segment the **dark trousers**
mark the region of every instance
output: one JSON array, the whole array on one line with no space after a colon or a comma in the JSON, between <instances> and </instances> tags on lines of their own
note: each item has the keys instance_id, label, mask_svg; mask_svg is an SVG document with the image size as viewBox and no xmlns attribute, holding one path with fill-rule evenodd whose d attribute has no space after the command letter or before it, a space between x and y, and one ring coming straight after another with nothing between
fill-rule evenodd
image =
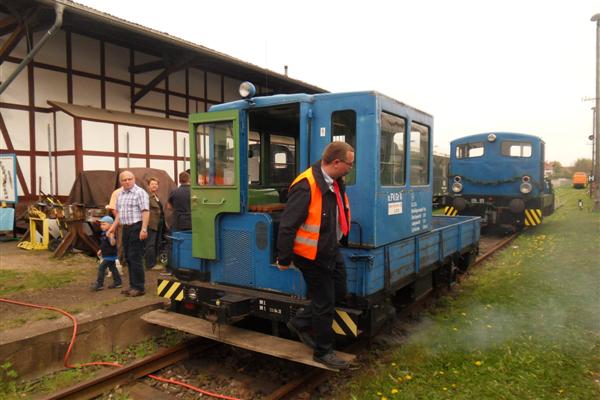
<instances>
[{"instance_id":1,"label":"dark trousers","mask_svg":"<svg viewBox=\"0 0 600 400\"><path fill-rule=\"evenodd\" d=\"M113 279L115 286L118 286L122 284L121 277L116 267L116 264L114 260L108 260L104 259L98 267L98 272L96 284L97 287L103 287L107 267L111 271Z\"/></svg>"},{"instance_id":2,"label":"dark trousers","mask_svg":"<svg viewBox=\"0 0 600 400\"><path fill-rule=\"evenodd\" d=\"M148 233L147 239L145 241L145 252L144 256L146 268L149 269L153 268L156 264L157 256L159 248L160 232L149 228L147 233Z\"/></svg>"},{"instance_id":3,"label":"dark trousers","mask_svg":"<svg viewBox=\"0 0 600 400\"><path fill-rule=\"evenodd\" d=\"M141 222L130 225L123 225L122 240L123 256L127 263L129 272L130 289L135 289L141 291L145 291L145 273L143 265L144 242L139 239L141 228Z\"/></svg>"},{"instance_id":4,"label":"dark trousers","mask_svg":"<svg viewBox=\"0 0 600 400\"><path fill-rule=\"evenodd\" d=\"M308 296L311 301L310 305L299 312L294 318L293 324L302 331L308 331L312 329L316 347L313 352L315 356L320 357L333 351L334 339L334 334L332 326L335 310L335 303L345 299L347 291L346 280L346 273L342 255L338 249L338 254L329 266L325 267L313 263L305 259L293 261L302 273L307 286Z\"/></svg>"}]
</instances>

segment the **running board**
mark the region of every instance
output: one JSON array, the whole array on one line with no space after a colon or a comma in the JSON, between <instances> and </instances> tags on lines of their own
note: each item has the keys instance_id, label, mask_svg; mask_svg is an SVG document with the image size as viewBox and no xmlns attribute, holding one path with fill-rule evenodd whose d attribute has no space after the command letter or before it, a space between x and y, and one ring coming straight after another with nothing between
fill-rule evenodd
<instances>
[{"instance_id":1,"label":"running board","mask_svg":"<svg viewBox=\"0 0 600 400\"><path fill-rule=\"evenodd\" d=\"M313 360L313 351L302 343L236 327L231 325L214 325L206 320L199 318L162 310L155 310L140 316L144 321L161 326L189 333L245 349L312 366L333 371L337 371ZM354 361L356 355L335 351L337 357L348 362Z\"/></svg>"}]
</instances>

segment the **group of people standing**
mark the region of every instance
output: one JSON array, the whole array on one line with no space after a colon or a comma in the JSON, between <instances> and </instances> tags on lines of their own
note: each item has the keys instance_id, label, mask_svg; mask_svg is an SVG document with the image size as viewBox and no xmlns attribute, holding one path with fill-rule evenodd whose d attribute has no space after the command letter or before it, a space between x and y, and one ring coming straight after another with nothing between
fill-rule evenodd
<instances>
[{"instance_id":1,"label":"group of people standing","mask_svg":"<svg viewBox=\"0 0 600 400\"><path fill-rule=\"evenodd\" d=\"M107 288L122 288L121 276L115 265L118 252L116 242L120 243L122 260L127 264L129 275L129 288L121 291L124 295L132 297L145 295L145 269L152 269L156 263L165 228L165 211L158 195L159 179L152 177L148 178L146 182L149 191L143 189L135 183L135 176L129 171L123 171L119 176L121 187L113 192L108 208L113 211L115 218L107 216L100 219L101 234L99 255L103 259L98 268L98 278L92 285L92 290L102 290L104 283L104 278L107 268L112 272L114 282ZM173 209L173 221L171 225L171 232L191 229L190 188L190 177L188 172L179 173L180 186L169 194L167 206ZM116 237L118 231L121 236L119 241Z\"/></svg>"}]
</instances>

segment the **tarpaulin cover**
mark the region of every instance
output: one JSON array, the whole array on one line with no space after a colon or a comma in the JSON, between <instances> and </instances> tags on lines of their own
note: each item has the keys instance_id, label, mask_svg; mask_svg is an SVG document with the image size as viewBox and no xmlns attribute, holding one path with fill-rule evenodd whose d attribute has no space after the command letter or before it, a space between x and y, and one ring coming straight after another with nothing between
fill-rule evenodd
<instances>
[{"instance_id":1,"label":"tarpaulin cover","mask_svg":"<svg viewBox=\"0 0 600 400\"><path fill-rule=\"evenodd\" d=\"M112 192L117 188L121 186L118 180L118 174L123 171L127 170L131 172L135 177L136 184L145 190L147 190L146 180L151 177L158 179L159 185L158 196L165 209L169 195L177 186L170 176L164 170L151 168L122 168L118 172L112 171L84 171L79 174L72 187L68 200L68 204L78 203L90 208L104 208L109 202ZM170 213L166 213L166 221L169 221Z\"/></svg>"}]
</instances>

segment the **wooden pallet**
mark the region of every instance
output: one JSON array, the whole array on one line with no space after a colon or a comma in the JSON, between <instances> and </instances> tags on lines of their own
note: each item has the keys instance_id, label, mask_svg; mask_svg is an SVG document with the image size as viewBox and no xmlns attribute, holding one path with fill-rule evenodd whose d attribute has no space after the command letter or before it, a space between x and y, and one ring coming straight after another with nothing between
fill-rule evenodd
<instances>
[{"instance_id":1,"label":"wooden pallet","mask_svg":"<svg viewBox=\"0 0 600 400\"><path fill-rule=\"evenodd\" d=\"M252 351L261 353L328 370L337 371L313 360L313 350L299 342L281 338L229 325L215 325L203 319L162 310L156 310L141 316L144 321L207 338ZM354 361L356 355L335 351L337 357L348 362Z\"/></svg>"}]
</instances>

